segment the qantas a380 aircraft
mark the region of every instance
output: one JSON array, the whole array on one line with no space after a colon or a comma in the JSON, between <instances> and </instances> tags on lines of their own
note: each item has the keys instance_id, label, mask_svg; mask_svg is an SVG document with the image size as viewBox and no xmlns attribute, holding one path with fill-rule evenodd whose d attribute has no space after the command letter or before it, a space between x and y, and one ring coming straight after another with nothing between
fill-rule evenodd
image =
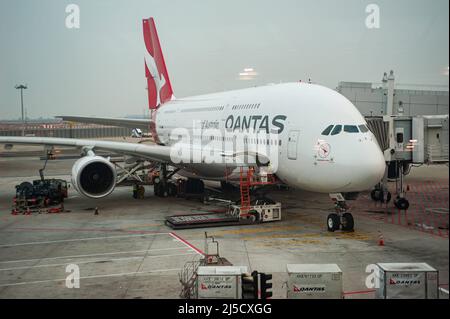
<instances>
[{"instance_id":1,"label":"qantas a380 aircraft","mask_svg":"<svg viewBox=\"0 0 450 319\"><path fill-rule=\"evenodd\" d=\"M146 51L145 63L151 119L126 119L61 116L64 120L136 128L149 129L156 145L81 139L26 137L0 137L0 142L11 148L13 144L23 144L53 146L72 146L82 149L82 156L74 165L72 171L72 185L82 194L91 198L99 198L109 195L114 189L118 180L116 169L109 159L95 154L95 150L105 150L125 155L128 163L148 161L169 165L176 168L179 175L187 177L191 185L203 185L201 179L221 181L224 185L229 181L239 181L239 173L241 169L264 166L272 171L279 181L293 187L320 193L352 193L370 189L382 179L385 171L385 160L375 137L369 129L363 117L351 102L337 92L319 85L304 83L290 83L271 85L178 99L174 96L153 18L143 20L143 28ZM336 215L328 219L328 230L338 229L344 218L336 219ZM168 191L164 173L157 194L166 197Z\"/></svg>"}]
</instances>

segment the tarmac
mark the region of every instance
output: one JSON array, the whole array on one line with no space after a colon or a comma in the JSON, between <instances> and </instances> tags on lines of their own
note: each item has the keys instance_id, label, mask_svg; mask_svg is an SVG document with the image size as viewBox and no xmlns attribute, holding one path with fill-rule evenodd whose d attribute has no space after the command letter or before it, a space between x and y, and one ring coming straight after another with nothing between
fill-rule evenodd
<instances>
[{"instance_id":1,"label":"tarmac","mask_svg":"<svg viewBox=\"0 0 450 319\"><path fill-rule=\"evenodd\" d=\"M154 196L152 186L146 186L145 198L141 200L132 198L132 187L119 187L108 197L98 200L88 199L78 194L73 188L69 188L69 197L65 202L66 212L55 214L10 215L15 185L38 178L38 170L44 163L38 156L27 153L26 157L6 156L0 152L0 298L179 298L180 289L179 274L185 263L203 257L205 231L219 242L221 255L233 264L273 275L273 298L286 298L287 264L310 263L337 263L343 272L344 298L374 298L374 290L366 285L366 266L382 262L424 262L439 270L439 285L448 291L449 265L448 220L448 177L449 169L447 165L432 165L413 168L405 181L410 186L412 211L424 213L428 209L444 209L439 222L403 216L389 204L385 206L372 202L368 192L362 193L356 201L349 202L355 219L355 231L347 233L339 231L331 233L326 230L326 217L334 208L327 194L319 194L290 189L273 191L270 195L272 199L283 202L282 220L277 222L242 226L232 226L202 229L172 230L163 223L169 215L205 212L217 209L217 204L174 198L165 199ZM70 171L75 159L48 161L45 176L70 180ZM79 288L68 288L66 282L74 264L78 267L81 279ZM439 194L439 198L427 196L428 192ZM379 245L380 234L384 240L384 246ZM98 215L93 214L96 206L100 210ZM442 293L441 298L449 298Z\"/></svg>"}]
</instances>

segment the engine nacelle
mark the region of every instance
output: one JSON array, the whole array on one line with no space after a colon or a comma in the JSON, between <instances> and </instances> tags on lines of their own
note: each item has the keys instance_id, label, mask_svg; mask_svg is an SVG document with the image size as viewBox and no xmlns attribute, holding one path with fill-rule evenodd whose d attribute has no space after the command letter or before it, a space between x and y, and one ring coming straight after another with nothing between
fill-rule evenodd
<instances>
[{"instance_id":1,"label":"engine nacelle","mask_svg":"<svg viewBox=\"0 0 450 319\"><path fill-rule=\"evenodd\" d=\"M117 173L114 166L110 161L103 157L99 156L90 156L88 155L77 160L72 168L72 184L79 193L91 198L101 198L110 194L115 189Z\"/></svg>"}]
</instances>

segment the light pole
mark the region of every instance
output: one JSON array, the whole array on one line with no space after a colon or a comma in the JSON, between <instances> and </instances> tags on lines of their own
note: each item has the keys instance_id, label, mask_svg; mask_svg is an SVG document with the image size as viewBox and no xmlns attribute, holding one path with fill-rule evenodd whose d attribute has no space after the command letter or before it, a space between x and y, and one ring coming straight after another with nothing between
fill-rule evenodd
<instances>
[{"instance_id":1,"label":"light pole","mask_svg":"<svg viewBox=\"0 0 450 319\"><path fill-rule=\"evenodd\" d=\"M21 109L22 127L22 136L26 135L25 134L25 123L24 116L23 99L23 90L28 88L27 87L26 85L16 85L15 87L16 89L20 89L21 99Z\"/></svg>"}]
</instances>

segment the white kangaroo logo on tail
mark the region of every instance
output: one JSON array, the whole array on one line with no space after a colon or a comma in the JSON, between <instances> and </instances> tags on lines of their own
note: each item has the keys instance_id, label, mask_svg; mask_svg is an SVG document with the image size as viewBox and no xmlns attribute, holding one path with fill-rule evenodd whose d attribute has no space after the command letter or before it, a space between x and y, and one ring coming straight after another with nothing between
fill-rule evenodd
<instances>
[{"instance_id":1,"label":"white kangaroo logo on tail","mask_svg":"<svg viewBox=\"0 0 450 319\"><path fill-rule=\"evenodd\" d=\"M160 91L165 84L166 86L166 79L165 79L163 74L160 74L156 64L155 59L151 56L147 50L144 51L146 52L145 61L146 65L149 70L152 77L154 79L157 90L157 97L156 102L157 106L161 104L160 95Z\"/></svg>"}]
</instances>

